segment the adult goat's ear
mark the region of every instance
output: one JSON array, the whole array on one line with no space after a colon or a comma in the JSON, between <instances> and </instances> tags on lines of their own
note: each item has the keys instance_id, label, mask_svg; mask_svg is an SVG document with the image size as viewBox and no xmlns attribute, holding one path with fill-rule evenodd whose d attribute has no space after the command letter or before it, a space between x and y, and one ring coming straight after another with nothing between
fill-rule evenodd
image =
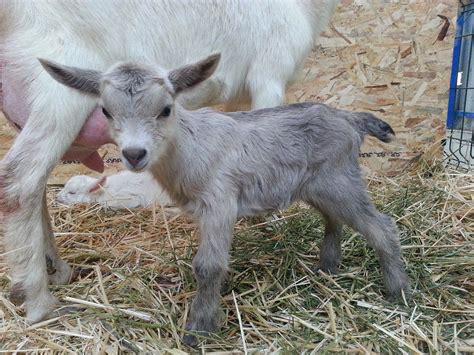
<instances>
[{"instance_id":1,"label":"adult goat's ear","mask_svg":"<svg viewBox=\"0 0 474 355\"><path fill-rule=\"evenodd\" d=\"M173 94L177 94L182 91L196 85L209 78L214 72L220 60L221 55L219 54L214 54L196 63L187 65L169 72L168 76L169 84L171 85Z\"/></svg>"},{"instance_id":2,"label":"adult goat's ear","mask_svg":"<svg viewBox=\"0 0 474 355\"><path fill-rule=\"evenodd\" d=\"M60 64L46 59L38 58L38 59L45 70L57 81L66 86L76 89L83 93L96 96L100 96L100 82L102 74L99 71L83 69L66 66Z\"/></svg>"}]
</instances>

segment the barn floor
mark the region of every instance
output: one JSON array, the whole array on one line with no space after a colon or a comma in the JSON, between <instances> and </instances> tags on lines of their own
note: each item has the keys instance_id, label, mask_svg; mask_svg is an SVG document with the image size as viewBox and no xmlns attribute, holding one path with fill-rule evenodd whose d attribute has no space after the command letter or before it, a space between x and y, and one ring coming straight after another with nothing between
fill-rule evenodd
<instances>
[{"instance_id":1,"label":"barn floor","mask_svg":"<svg viewBox=\"0 0 474 355\"><path fill-rule=\"evenodd\" d=\"M414 291L411 302L395 304L384 301L381 276L375 255L357 235L346 229L343 247L344 257L341 273L335 277L313 271L318 259L318 245L323 232L320 218L303 207L295 207L281 214L286 223L268 223L265 218L244 219L238 223L232 251L231 275L222 293L225 316L220 333L202 342L202 351L249 351L334 352L374 353L383 352L405 353L474 352L474 311L473 194L474 180L472 175L445 172L438 166L419 162L412 170L394 178L372 176L368 178L370 190L379 208L395 217L400 228L404 256ZM71 210L53 203L54 191L52 187L50 194L53 223L63 257L72 264L91 269L73 284L52 288L54 294L64 301L82 306L78 312L31 326L26 325L21 318L22 311L10 303L5 292L0 293L0 348L6 351L56 350L61 352L114 354L120 351L139 352L162 350L174 354L192 351L180 342L195 287L190 263L197 246L195 227L185 217L165 218L162 209L113 212L101 210L96 206L82 206ZM0 290L7 290L9 285L6 264L0 264Z\"/></svg>"}]
</instances>

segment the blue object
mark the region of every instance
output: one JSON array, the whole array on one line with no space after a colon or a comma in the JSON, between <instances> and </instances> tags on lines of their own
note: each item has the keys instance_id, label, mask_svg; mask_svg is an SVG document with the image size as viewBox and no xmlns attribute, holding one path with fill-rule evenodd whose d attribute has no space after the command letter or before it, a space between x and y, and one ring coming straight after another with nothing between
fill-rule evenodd
<instances>
[{"instance_id":1,"label":"blue object","mask_svg":"<svg viewBox=\"0 0 474 355\"><path fill-rule=\"evenodd\" d=\"M471 0L468 4L462 6L457 20L453 51L452 70L450 84L448 108L447 121L446 125L448 129L464 129L466 124L465 119L474 119L474 57L473 53L474 37L474 4ZM474 122L469 122L470 127Z\"/></svg>"}]
</instances>

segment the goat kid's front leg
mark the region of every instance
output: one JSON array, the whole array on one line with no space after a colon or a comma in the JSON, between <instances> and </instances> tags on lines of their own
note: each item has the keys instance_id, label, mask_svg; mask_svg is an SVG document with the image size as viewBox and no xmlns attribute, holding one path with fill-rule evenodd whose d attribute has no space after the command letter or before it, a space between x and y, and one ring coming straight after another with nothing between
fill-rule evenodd
<instances>
[{"instance_id":1,"label":"goat kid's front leg","mask_svg":"<svg viewBox=\"0 0 474 355\"><path fill-rule=\"evenodd\" d=\"M186 330L200 333L204 335L217 329L217 325L219 317L221 285L227 273L229 260L229 251L231 244L233 228L236 220L236 213L232 212L223 213L222 210L214 213L204 215L200 221L200 245L197 253L193 261L193 268L198 287L196 296L192 303L189 319L186 326ZM190 346L196 346L198 343L196 336L191 334L186 334L183 339L184 343Z\"/></svg>"},{"instance_id":2,"label":"goat kid's front leg","mask_svg":"<svg viewBox=\"0 0 474 355\"><path fill-rule=\"evenodd\" d=\"M63 283L68 276L69 268L58 258L49 224L49 217L45 208L44 195L48 176L77 136L88 115L93 110L94 102L87 103L79 95L61 87L42 72L33 83L33 92L43 93L40 98L32 101L30 117L8 153L0 163L0 208L4 218L4 237L7 259L11 272L12 282L11 299L17 303L25 303L27 320L32 324L49 316L57 302L48 289L48 281ZM61 275L57 278L48 276L47 265L47 256L50 260L50 274L54 268L59 267Z\"/></svg>"}]
</instances>

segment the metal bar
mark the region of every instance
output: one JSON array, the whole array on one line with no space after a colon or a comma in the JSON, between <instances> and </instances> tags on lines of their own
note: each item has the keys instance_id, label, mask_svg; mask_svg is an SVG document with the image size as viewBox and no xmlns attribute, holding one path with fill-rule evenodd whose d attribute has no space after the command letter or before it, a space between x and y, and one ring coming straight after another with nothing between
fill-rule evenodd
<instances>
[{"instance_id":1,"label":"metal bar","mask_svg":"<svg viewBox=\"0 0 474 355\"><path fill-rule=\"evenodd\" d=\"M454 126L455 112L456 93L457 85L457 77L459 69L459 59L462 41L461 41L460 37L455 39L453 50L452 70L451 75L449 94L448 109L447 120L446 124L448 129L450 129ZM464 23L464 14L460 14L457 20L456 29L456 33L462 36Z\"/></svg>"},{"instance_id":2,"label":"metal bar","mask_svg":"<svg viewBox=\"0 0 474 355\"><path fill-rule=\"evenodd\" d=\"M458 150L459 155L463 157L465 160L467 164L468 161L468 157L463 154L462 143L464 135L464 127L466 120L466 114L465 116L467 102L468 100L468 92L466 89L464 92L464 99L463 108L462 112L465 113L462 115L461 124L460 139L461 141L459 145ZM474 41L471 37L470 42L469 57L467 65L467 75L466 82L468 86L469 81L472 59L473 45ZM472 23L472 17L470 20L471 20Z\"/></svg>"},{"instance_id":3,"label":"metal bar","mask_svg":"<svg viewBox=\"0 0 474 355\"><path fill-rule=\"evenodd\" d=\"M468 112L460 111L456 111L456 117L461 117L470 119L474 119L474 112Z\"/></svg>"},{"instance_id":4,"label":"metal bar","mask_svg":"<svg viewBox=\"0 0 474 355\"><path fill-rule=\"evenodd\" d=\"M451 132L449 139L448 148L449 153L448 162L451 164L455 163L456 168L460 168L461 162L453 146L453 133L455 118L456 102L457 94L457 77L459 70L459 62L463 40L466 41L461 37L463 36L465 17L465 13L461 12L456 22L456 36L453 48L453 57L449 100L448 104L447 127ZM470 84L466 81L466 87ZM466 89L464 93L468 93ZM452 161L454 157L455 161Z\"/></svg>"}]
</instances>

